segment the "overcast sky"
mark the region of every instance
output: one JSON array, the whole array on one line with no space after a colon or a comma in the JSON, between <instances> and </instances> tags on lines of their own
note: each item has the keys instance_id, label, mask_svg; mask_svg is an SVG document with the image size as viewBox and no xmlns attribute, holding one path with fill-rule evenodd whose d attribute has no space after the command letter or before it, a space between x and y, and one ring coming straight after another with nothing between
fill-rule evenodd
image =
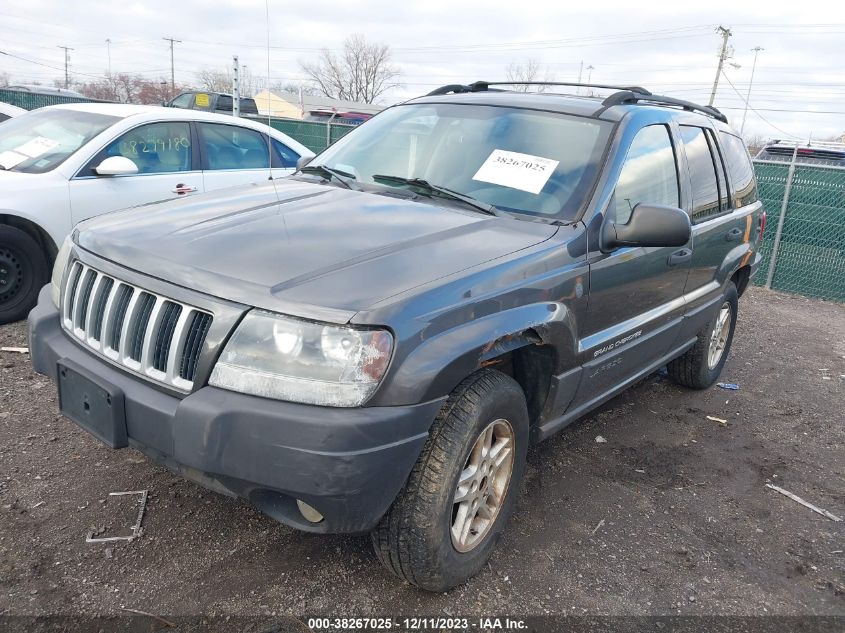
<instances>
[{"instance_id":1,"label":"overcast sky","mask_svg":"<svg viewBox=\"0 0 845 633\"><path fill-rule=\"evenodd\" d=\"M600 3L430 0L411 4L392 0L320 3L269 0L270 82L304 79L298 61L316 56L320 48L337 49L349 33L361 33L373 41L390 45L404 85L381 100L386 104L417 95L447 83L504 79L506 65L536 59L559 81L576 81L583 61L583 79L599 83L637 84L665 94L707 103L715 74L720 37L714 30L720 23L732 29L733 64L721 79L715 103L739 130L756 45L766 48L759 55L751 97L745 133L774 137L822 138L845 133L845 2L809 0L799 2L718 0L694 3L605 0ZM267 76L267 20L264 0L163 0L62 2L58 0L29 0L25 3L4 3L0 9L0 50L31 61L0 55L0 70L10 73L14 82L50 84L63 76L64 53L57 45L72 46L70 69L74 78L85 81L104 76L108 66L106 38L110 38L112 71L138 73L149 78L170 77L170 53L163 36L181 39L175 50L176 82L195 83L198 70L229 68L234 54L256 75Z\"/></svg>"}]
</instances>

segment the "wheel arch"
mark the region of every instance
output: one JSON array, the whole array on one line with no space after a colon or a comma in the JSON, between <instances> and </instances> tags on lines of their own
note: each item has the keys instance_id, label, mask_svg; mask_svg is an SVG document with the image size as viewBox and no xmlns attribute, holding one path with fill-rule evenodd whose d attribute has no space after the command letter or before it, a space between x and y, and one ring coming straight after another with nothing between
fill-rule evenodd
<instances>
[{"instance_id":1,"label":"wheel arch","mask_svg":"<svg viewBox=\"0 0 845 633\"><path fill-rule=\"evenodd\" d=\"M520 384L525 394L532 423L539 419L547 402L552 378L569 356L567 350L574 350L576 338L573 313L563 303L545 302L517 307L473 320L426 339L399 363L380 390L381 394L371 405L387 405L428 401L448 395L467 377L484 368L496 369L512 377Z\"/></svg>"},{"instance_id":2,"label":"wheel arch","mask_svg":"<svg viewBox=\"0 0 845 633\"><path fill-rule=\"evenodd\" d=\"M738 296L741 297L749 285L751 273L751 265L744 265L736 270L731 277L731 281L733 282L737 289Z\"/></svg>"},{"instance_id":3,"label":"wheel arch","mask_svg":"<svg viewBox=\"0 0 845 633\"><path fill-rule=\"evenodd\" d=\"M48 264L48 268L52 266L58 251L58 247L53 240L49 233L41 226L37 223L31 220L15 214L0 212L0 224L11 226L23 231L33 238L39 246Z\"/></svg>"}]
</instances>

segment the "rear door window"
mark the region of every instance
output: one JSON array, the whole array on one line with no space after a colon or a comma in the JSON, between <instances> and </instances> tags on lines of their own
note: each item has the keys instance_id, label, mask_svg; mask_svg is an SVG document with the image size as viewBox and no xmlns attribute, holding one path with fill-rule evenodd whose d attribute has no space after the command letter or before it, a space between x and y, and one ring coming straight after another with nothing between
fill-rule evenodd
<instances>
[{"instance_id":1,"label":"rear door window","mask_svg":"<svg viewBox=\"0 0 845 633\"><path fill-rule=\"evenodd\" d=\"M731 208L729 197L729 189L726 168L722 154L712 130L706 128L705 133L715 164L719 188L720 210L724 211Z\"/></svg>"},{"instance_id":2,"label":"rear door window","mask_svg":"<svg viewBox=\"0 0 845 633\"><path fill-rule=\"evenodd\" d=\"M205 156L206 170L256 169L268 167L268 152L265 137L255 130L235 125L199 123L198 126L201 145Z\"/></svg>"},{"instance_id":3,"label":"rear door window","mask_svg":"<svg viewBox=\"0 0 845 633\"><path fill-rule=\"evenodd\" d=\"M721 130L720 134L721 144L724 151L724 155L731 181L735 207L741 207L756 202L758 198L754 171L749 155L741 138Z\"/></svg>"},{"instance_id":4,"label":"rear door window","mask_svg":"<svg viewBox=\"0 0 845 633\"><path fill-rule=\"evenodd\" d=\"M716 166L718 158L714 157L711 148L703 128L681 125L680 130L688 162L692 189L692 206L690 213L693 222L700 222L721 213L719 184L717 178Z\"/></svg>"}]
</instances>

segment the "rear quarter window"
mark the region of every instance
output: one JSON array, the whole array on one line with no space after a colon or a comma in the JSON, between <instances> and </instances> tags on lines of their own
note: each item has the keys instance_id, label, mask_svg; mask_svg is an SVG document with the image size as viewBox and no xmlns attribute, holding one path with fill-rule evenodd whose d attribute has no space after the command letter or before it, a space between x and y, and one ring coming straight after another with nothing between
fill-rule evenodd
<instances>
[{"instance_id":1,"label":"rear quarter window","mask_svg":"<svg viewBox=\"0 0 845 633\"><path fill-rule=\"evenodd\" d=\"M723 131L719 134L727 167L731 180L735 207L739 207L754 203L758 198L754 169L743 141L735 135Z\"/></svg>"}]
</instances>

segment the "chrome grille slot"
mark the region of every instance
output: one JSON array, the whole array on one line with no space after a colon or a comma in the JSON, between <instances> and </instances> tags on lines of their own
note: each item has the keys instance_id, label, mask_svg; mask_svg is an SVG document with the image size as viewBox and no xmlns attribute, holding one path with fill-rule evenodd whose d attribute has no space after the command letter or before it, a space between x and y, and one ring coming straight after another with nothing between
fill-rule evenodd
<instances>
[{"instance_id":1,"label":"chrome grille slot","mask_svg":"<svg viewBox=\"0 0 845 633\"><path fill-rule=\"evenodd\" d=\"M161 323L159 327L154 349L153 366L158 371L165 372L167 367L167 360L173 338L173 335L182 311L182 306L166 300Z\"/></svg>"},{"instance_id":2,"label":"chrome grille slot","mask_svg":"<svg viewBox=\"0 0 845 633\"><path fill-rule=\"evenodd\" d=\"M114 285L114 280L108 277L100 276L99 281L100 281L94 301L94 306L92 314L92 322L86 329L89 333L90 338L96 341L101 341L106 305L111 297L111 293Z\"/></svg>"},{"instance_id":3,"label":"chrome grille slot","mask_svg":"<svg viewBox=\"0 0 845 633\"><path fill-rule=\"evenodd\" d=\"M110 348L115 351L119 350L124 321L129 302L134 292L133 288L125 284L121 284L113 321L109 322L109 330L111 334L110 341Z\"/></svg>"},{"instance_id":4,"label":"chrome grille slot","mask_svg":"<svg viewBox=\"0 0 845 633\"><path fill-rule=\"evenodd\" d=\"M92 350L126 368L152 379L184 391L189 391L192 387L203 346L213 320L212 315L196 308L153 293L102 273L75 260L65 284L62 300L62 324L65 330Z\"/></svg>"},{"instance_id":5,"label":"chrome grille slot","mask_svg":"<svg viewBox=\"0 0 845 633\"><path fill-rule=\"evenodd\" d=\"M154 296L146 292L142 292L136 306L136 312L129 331L131 337L129 345L130 349L128 354L131 359L140 362L141 358L142 347L149 322L151 313L156 301Z\"/></svg>"},{"instance_id":6,"label":"chrome grille slot","mask_svg":"<svg viewBox=\"0 0 845 633\"><path fill-rule=\"evenodd\" d=\"M192 318L186 343L182 355L182 359L179 376L188 381L193 381L200 348L205 339L212 320L210 315L200 312L195 312Z\"/></svg>"}]
</instances>

